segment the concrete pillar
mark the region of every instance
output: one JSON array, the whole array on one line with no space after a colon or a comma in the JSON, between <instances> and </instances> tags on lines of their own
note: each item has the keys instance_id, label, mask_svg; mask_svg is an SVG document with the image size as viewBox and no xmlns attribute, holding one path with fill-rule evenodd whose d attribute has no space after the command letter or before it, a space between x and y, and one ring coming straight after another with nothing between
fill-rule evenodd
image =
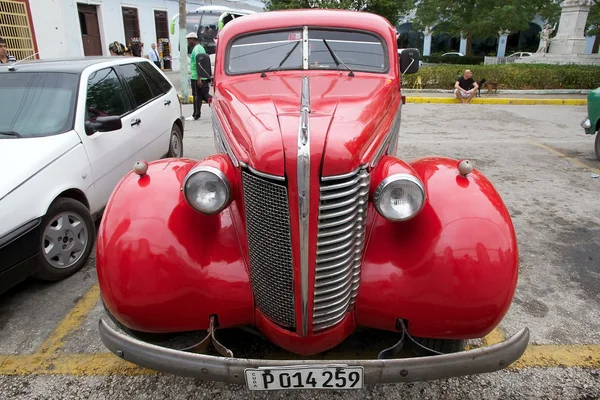
<instances>
[{"instance_id":1,"label":"concrete pillar","mask_svg":"<svg viewBox=\"0 0 600 400\"><path fill-rule=\"evenodd\" d=\"M428 56L431 54L432 34L430 30L426 29L424 33L424 35L423 56Z\"/></svg>"},{"instance_id":2,"label":"concrete pillar","mask_svg":"<svg viewBox=\"0 0 600 400\"><path fill-rule=\"evenodd\" d=\"M500 31L499 34L498 48L497 53L497 57L505 57L507 42L507 40L509 33L508 31Z\"/></svg>"},{"instance_id":3,"label":"concrete pillar","mask_svg":"<svg viewBox=\"0 0 600 400\"><path fill-rule=\"evenodd\" d=\"M460 46L459 52L465 55L466 55L467 43L467 39L462 37L461 37Z\"/></svg>"}]
</instances>

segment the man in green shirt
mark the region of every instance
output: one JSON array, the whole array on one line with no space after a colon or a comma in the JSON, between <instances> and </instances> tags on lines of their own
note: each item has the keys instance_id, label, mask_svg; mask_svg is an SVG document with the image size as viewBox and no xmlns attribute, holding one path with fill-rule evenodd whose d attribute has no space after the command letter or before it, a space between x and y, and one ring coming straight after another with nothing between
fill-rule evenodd
<instances>
[{"instance_id":1,"label":"man in green shirt","mask_svg":"<svg viewBox=\"0 0 600 400\"><path fill-rule=\"evenodd\" d=\"M207 54L204 48L201 44L200 46L197 34L193 32L187 34L188 48L193 48L190 57L191 85L194 111L191 117L186 118L186 120L196 120L200 118L201 114L201 105L204 98L209 102L208 97L209 97L208 93L209 87L208 82L208 78L204 77L205 73L199 80L198 75L197 56L200 54Z\"/></svg>"}]
</instances>

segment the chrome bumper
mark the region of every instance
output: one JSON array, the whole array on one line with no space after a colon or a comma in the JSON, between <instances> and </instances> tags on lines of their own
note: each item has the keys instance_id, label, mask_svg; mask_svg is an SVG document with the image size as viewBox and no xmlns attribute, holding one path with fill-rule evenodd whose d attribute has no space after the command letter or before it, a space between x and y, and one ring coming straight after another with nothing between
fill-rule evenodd
<instances>
[{"instance_id":1,"label":"chrome bumper","mask_svg":"<svg viewBox=\"0 0 600 400\"><path fill-rule=\"evenodd\" d=\"M452 377L497 371L506 367L515 361L524 353L529 341L529 329L525 328L504 342L486 347L451 354L426 357L397 359L377 360L268 360L218 357L175 350L143 342L119 332L100 320L99 327L101 340L110 351L129 362L158 371L206 380L220 381L230 383L245 384L244 369L251 368L302 365L344 364L351 366L360 366L364 368L364 380L365 384L405 382L441 379Z\"/></svg>"}]
</instances>

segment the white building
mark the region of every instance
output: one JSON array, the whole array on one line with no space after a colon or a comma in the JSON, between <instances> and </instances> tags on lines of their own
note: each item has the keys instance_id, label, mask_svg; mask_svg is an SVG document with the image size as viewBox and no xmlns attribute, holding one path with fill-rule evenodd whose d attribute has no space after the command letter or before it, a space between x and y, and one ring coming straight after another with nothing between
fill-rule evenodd
<instances>
[{"instance_id":1,"label":"white building","mask_svg":"<svg viewBox=\"0 0 600 400\"><path fill-rule=\"evenodd\" d=\"M7 38L9 49L19 60L38 51L38 58L45 59L90 56L95 55L110 55L109 44L116 41L126 45L133 39L144 43L143 56L151 49L151 43L171 43L164 46L166 56L170 50L171 68L177 70L179 66L178 24L172 36L169 29L172 18L179 13L179 0L0 0L0 14L10 17L11 25L0 23L0 36ZM187 11L193 11L204 5L217 5L261 11L262 3L257 0L239 0L235 1L219 0L187 0L186 5Z\"/></svg>"}]
</instances>

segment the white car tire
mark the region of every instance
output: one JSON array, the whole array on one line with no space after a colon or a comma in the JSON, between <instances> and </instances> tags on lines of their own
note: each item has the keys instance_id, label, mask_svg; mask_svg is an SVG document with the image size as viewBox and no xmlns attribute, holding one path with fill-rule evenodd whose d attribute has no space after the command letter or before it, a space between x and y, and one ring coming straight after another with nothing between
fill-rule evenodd
<instances>
[{"instance_id":1,"label":"white car tire","mask_svg":"<svg viewBox=\"0 0 600 400\"><path fill-rule=\"evenodd\" d=\"M70 198L57 198L50 206L42 220L39 244L39 259L37 271L33 276L39 279L49 281L57 281L72 275L83 267L87 261L93 248L96 235L95 225L89 211L82 203Z\"/></svg>"},{"instance_id":2,"label":"white car tire","mask_svg":"<svg viewBox=\"0 0 600 400\"><path fill-rule=\"evenodd\" d=\"M169 148L167 154L167 158L178 158L183 157L183 143L182 134L181 130L177 124L173 124L171 135L169 139Z\"/></svg>"}]
</instances>

